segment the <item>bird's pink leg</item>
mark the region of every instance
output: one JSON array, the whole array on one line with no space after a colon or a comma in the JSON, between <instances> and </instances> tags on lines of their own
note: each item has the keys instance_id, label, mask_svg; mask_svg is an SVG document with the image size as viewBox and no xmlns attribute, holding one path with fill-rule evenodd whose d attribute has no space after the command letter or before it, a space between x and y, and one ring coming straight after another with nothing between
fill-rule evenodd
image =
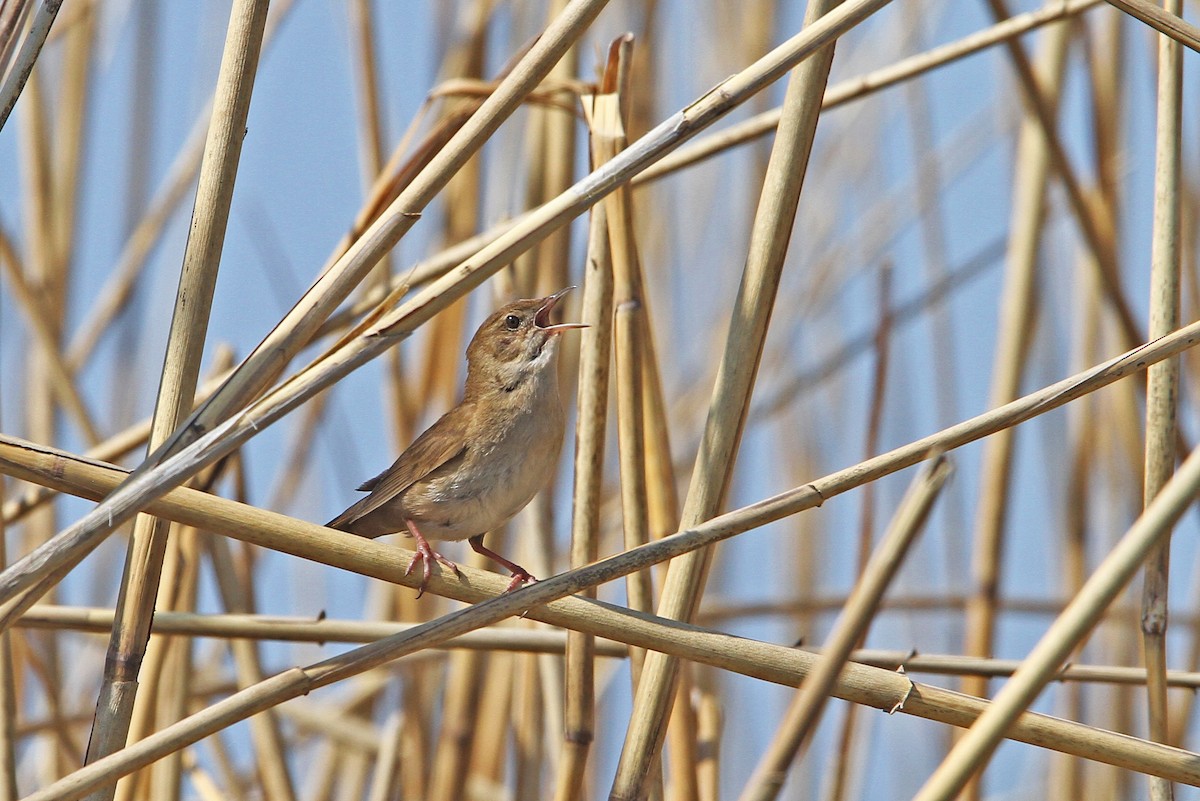
<instances>
[{"instance_id":1,"label":"bird's pink leg","mask_svg":"<svg viewBox=\"0 0 1200 801\"><path fill-rule=\"evenodd\" d=\"M450 569L457 575L461 575L458 566L453 562L432 549L425 537L421 534L412 520L405 519L406 526L416 542L417 554L404 573L406 577L412 572L418 561L422 562L423 577L419 587L417 598L422 597L432 573L432 564L435 560Z\"/></svg>"},{"instance_id":2,"label":"bird's pink leg","mask_svg":"<svg viewBox=\"0 0 1200 801\"><path fill-rule=\"evenodd\" d=\"M469 539L469 543L472 549L498 563L511 571L513 575L511 581L504 592L508 592L529 581L537 581L537 579L524 568L506 559L483 545L483 535L478 535Z\"/></svg>"}]
</instances>

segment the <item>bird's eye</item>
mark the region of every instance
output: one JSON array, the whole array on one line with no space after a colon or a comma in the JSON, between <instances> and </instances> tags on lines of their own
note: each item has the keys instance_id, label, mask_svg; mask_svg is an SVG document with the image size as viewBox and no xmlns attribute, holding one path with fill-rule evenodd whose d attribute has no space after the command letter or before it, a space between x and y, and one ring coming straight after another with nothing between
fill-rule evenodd
<instances>
[{"instance_id":1,"label":"bird's eye","mask_svg":"<svg viewBox=\"0 0 1200 801\"><path fill-rule=\"evenodd\" d=\"M507 330L514 331L520 327L521 321L520 317L514 314L510 314L505 317L504 323Z\"/></svg>"}]
</instances>

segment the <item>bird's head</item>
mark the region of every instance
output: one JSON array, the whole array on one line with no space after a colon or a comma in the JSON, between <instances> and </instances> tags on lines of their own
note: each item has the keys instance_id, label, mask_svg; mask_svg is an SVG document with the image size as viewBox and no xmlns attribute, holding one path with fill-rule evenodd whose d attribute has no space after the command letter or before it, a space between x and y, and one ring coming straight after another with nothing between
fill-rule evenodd
<instances>
[{"instance_id":1,"label":"bird's head","mask_svg":"<svg viewBox=\"0 0 1200 801\"><path fill-rule=\"evenodd\" d=\"M544 298L518 300L501 308L488 317L477 331L467 349L469 383L474 375L498 383L509 392L521 385L525 379L540 372L551 364L559 334L569 330L587 327L581 323L552 323L552 314L557 304L573 287L567 288Z\"/></svg>"}]
</instances>

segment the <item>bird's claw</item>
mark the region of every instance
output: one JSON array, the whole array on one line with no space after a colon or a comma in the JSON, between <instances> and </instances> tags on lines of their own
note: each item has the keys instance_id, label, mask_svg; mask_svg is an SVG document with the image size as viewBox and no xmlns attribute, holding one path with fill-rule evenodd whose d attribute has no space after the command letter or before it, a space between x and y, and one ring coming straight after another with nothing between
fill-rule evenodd
<instances>
[{"instance_id":1,"label":"bird's claw","mask_svg":"<svg viewBox=\"0 0 1200 801\"><path fill-rule=\"evenodd\" d=\"M511 579L504 592L508 593L529 582L535 582L538 580L527 571L514 571Z\"/></svg>"},{"instance_id":2,"label":"bird's claw","mask_svg":"<svg viewBox=\"0 0 1200 801\"><path fill-rule=\"evenodd\" d=\"M422 580L418 587L417 600L424 594L432 574L432 562L436 561L454 572L458 576L462 575L456 563L433 550L426 543L420 542L416 554L403 574L407 577L412 573L418 562L422 562Z\"/></svg>"}]
</instances>

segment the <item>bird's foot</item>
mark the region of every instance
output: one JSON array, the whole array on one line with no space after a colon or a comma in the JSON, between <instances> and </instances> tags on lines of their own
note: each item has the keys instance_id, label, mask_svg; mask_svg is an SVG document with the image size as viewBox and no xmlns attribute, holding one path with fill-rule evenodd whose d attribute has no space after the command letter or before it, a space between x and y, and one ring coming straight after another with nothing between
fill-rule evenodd
<instances>
[{"instance_id":1,"label":"bird's foot","mask_svg":"<svg viewBox=\"0 0 1200 801\"><path fill-rule=\"evenodd\" d=\"M416 541L417 550L416 555L410 563L404 574L407 577L412 573L418 562L422 562L422 580L418 587L417 599L422 596L426 589L432 574L432 563L436 561L451 570L455 575L462 576L457 564L432 549L427 541L410 522L409 527Z\"/></svg>"},{"instance_id":2,"label":"bird's foot","mask_svg":"<svg viewBox=\"0 0 1200 801\"><path fill-rule=\"evenodd\" d=\"M526 583L538 581L535 577L523 569L519 569L514 571L511 579L504 592L510 592Z\"/></svg>"}]
</instances>

